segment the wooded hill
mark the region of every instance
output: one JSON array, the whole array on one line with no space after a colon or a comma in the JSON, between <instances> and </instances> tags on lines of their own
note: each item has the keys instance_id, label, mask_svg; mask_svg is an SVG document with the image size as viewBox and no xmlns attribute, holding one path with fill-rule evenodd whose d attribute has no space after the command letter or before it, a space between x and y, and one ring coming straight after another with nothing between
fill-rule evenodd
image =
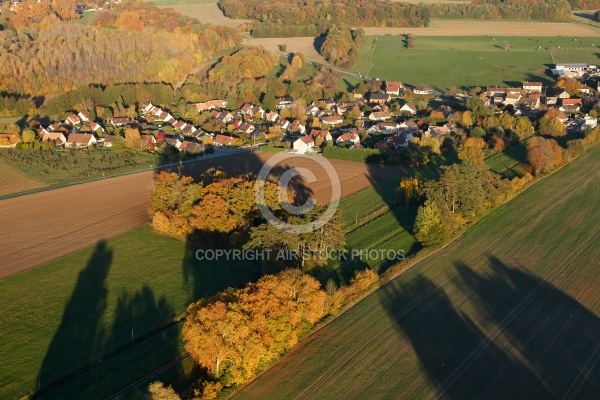
<instances>
[{"instance_id":1,"label":"wooded hill","mask_svg":"<svg viewBox=\"0 0 600 400\"><path fill-rule=\"evenodd\" d=\"M0 32L0 55L3 67L0 71L0 92L31 95L46 95L64 92L84 85L132 82L161 82L174 83L199 64L240 44L242 39L237 29L223 27L203 26L198 21L173 12L169 13L150 5L130 2L123 3L113 10L98 11L96 26L87 26L66 22L71 16L63 18L50 8L38 9L36 2L23 2L18 13L2 12L4 30ZM23 27L25 9L28 16Z\"/></svg>"}]
</instances>

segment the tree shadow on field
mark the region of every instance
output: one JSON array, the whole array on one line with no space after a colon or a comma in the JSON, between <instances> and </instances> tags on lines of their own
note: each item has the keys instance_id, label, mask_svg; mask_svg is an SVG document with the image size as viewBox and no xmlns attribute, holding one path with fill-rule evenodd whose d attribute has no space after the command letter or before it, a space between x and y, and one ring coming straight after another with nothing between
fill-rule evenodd
<instances>
[{"instance_id":1,"label":"tree shadow on field","mask_svg":"<svg viewBox=\"0 0 600 400\"><path fill-rule=\"evenodd\" d=\"M118 297L114 308L107 304L108 296L107 279L113 260L113 252L104 242L100 242L86 265L79 274L73 291L62 316L62 321L51 342L38 375L37 388L34 398L56 399L73 398L106 398L127 387L133 382L143 381L147 374L164 366L167 359L171 372L176 376L183 374L179 354L179 335L177 329L170 329L175 312L164 298L156 299L152 289L145 285L135 292L122 292ZM105 314L112 310L114 314L111 321Z\"/></svg>"},{"instance_id":2,"label":"tree shadow on field","mask_svg":"<svg viewBox=\"0 0 600 400\"><path fill-rule=\"evenodd\" d=\"M43 391L50 386L60 385L67 378L70 371L69 365L81 366L88 364L96 357L100 344L97 339L100 321L106 308L107 293L106 281L113 259L113 251L107 248L106 244L103 240L97 244L94 252L86 265L79 274L73 291L62 315L62 320L49 346L38 374L37 387Z\"/></svg>"},{"instance_id":3,"label":"tree shadow on field","mask_svg":"<svg viewBox=\"0 0 600 400\"><path fill-rule=\"evenodd\" d=\"M462 298L469 300L468 310L476 310L478 319L466 314L466 308L458 308L439 285L421 275L401 286L386 285L380 302L393 319L398 329L410 342L419 360L421 369L435 389L436 398L463 400L479 399L597 399L600 391L600 319L575 300L558 289L523 270L505 265L496 258L490 257L490 272L478 272L463 264L456 264L457 274L454 282L463 293Z\"/></svg>"}]
</instances>

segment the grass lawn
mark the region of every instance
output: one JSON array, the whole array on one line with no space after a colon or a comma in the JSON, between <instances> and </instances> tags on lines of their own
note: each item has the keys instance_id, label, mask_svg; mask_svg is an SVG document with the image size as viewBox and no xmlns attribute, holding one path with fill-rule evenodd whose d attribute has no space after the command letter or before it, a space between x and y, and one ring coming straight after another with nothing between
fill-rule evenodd
<instances>
[{"instance_id":1,"label":"grass lawn","mask_svg":"<svg viewBox=\"0 0 600 400\"><path fill-rule=\"evenodd\" d=\"M562 169L534 186L509 203L496 209L449 246L423 261L373 294L313 335L279 363L236 395L235 399L328 398L386 398L399 396L404 399L445 398L455 399L564 398L594 399L599 391L598 361L600 344L600 298L597 292L600 282L597 257L600 246L600 209L596 204L600 194L600 170L588 167L600 163L600 148L596 146Z\"/></svg>"},{"instance_id":2,"label":"grass lawn","mask_svg":"<svg viewBox=\"0 0 600 400\"><path fill-rule=\"evenodd\" d=\"M554 82L544 72L555 62L580 62L597 63L600 46L600 39L592 37L575 38L569 37L509 37L495 38L487 36L473 37L414 37L415 49L406 49L403 36L369 36L359 53L354 71L384 80L399 80L412 85L425 84L431 85L441 90L453 87L466 87L496 85L516 85L527 80L541 81L547 84ZM505 50L505 46L510 46L510 51ZM375 42L375 52L371 51Z\"/></svg>"}]
</instances>

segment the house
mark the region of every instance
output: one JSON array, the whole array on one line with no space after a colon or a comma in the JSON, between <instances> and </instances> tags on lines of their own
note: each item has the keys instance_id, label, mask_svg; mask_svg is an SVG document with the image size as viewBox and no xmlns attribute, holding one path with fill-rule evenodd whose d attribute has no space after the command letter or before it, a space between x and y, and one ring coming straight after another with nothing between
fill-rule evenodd
<instances>
[{"instance_id":1,"label":"house","mask_svg":"<svg viewBox=\"0 0 600 400\"><path fill-rule=\"evenodd\" d=\"M399 125L399 127L400 129L405 132L407 131L414 132L418 130L419 128L417 124L414 120L407 120L403 122Z\"/></svg>"},{"instance_id":2,"label":"house","mask_svg":"<svg viewBox=\"0 0 600 400\"><path fill-rule=\"evenodd\" d=\"M183 136L192 136L198 129L192 125L188 124L182 129Z\"/></svg>"},{"instance_id":3,"label":"house","mask_svg":"<svg viewBox=\"0 0 600 400\"><path fill-rule=\"evenodd\" d=\"M306 127L300 121L296 120L294 120L290 125L289 130L291 130L293 132L299 132L300 134L304 134L306 131Z\"/></svg>"},{"instance_id":4,"label":"house","mask_svg":"<svg viewBox=\"0 0 600 400\"><path fill-rule=\"evenodd\" d=\"M412 135L408 134L410 135L410 139L408 135L402 134L398 134L400 135L395 135L386 140L386 142L390 148L396 149L401 147L403 148L408 147L410 141L411 138L412 140Z\"/></svg>"},{"instance_id":5,"label":"house","mask_svg":"<svg viewBox=\"0 0 600 400\"><path fill-rule=\"evenodd\" d=\"M375 93L370 93L369 96L369 102L371 103L384 104L390 101L391 99L390 95L389 94Z\"/></svg>"},{"instance_id":6,"label":"house","mask_svg":"<svg viewBox=\"0 0 600 400\"><path fill-rule=\"evenodd\" d=\"M505 95L511 93L520 93L522 89L518 88L506 87L488 86L485 92L484 92L486 96L492 97L495 95Z\"/></svg>"},{"instance_id":7,"label":"house","mask_svg":"<svg viewBox=\"0 0 600 400\"><path fill-rule=\"evenodd\" d=\"M252 120L256 117L257 118L264 119L265 113L266 113L264 109L261 108L263 107L253 105L248 103L246 103L242 106L241 111L247 120Z\"/></svg>"},{"instance_id":8,"label":"house","mask_svg":"<svg viewBox=\"0 0 600 400\"><path fill-rule=\"evenodd\" d=\"M539 108L541 95L540 93L530 93L526 96L521 98L520 100L520 104L530 108L531 109L535 109Z\"/></svg>"},{"instance_id":9,"label":"house","mask_svg":"<svg viewBox=\"0 0 600 400\"><path fill-rule=\"evenodd\" d=\"M390 95L394 95L398 96L400 93L400 89L402 86L400 82L396 81L386 81L385 84L385 93Z\"/></svg>"},{"instance_id":10,"label":"house","mask_svg":"<svg viewBox=\"0 0 600 400\"><path fill-rule=\"evenodd\" d=\"M584 86L578 89L579 94L580 93L588 94L591 93L592 90L593 89L588 86Z\"/></svg>"},{"instance_id":11,"label":"house","mask_svg":"<svg viewBox=\"0 0 600 400\"><path fill-rule=\"evenodd\" d=\"M329 131L325 130L312 129L310 133L310 136L316 141L319 137L323 138L323 143L329 142L333 140L331 135Z\"/></svg>"},{"instance_id":12,"label":"house","mask_svg":"<svg viewBox=\"0 0 600 400\"><path fill-rule=\"evenodd\" d=\"M524 82L522 86L522 87L524 91L535 92L542 92L542 83L540 82Z\"/></svg>"},{"instance_id":13,"label":"house","mask_svg":"<svg viewBox=\"0 0 600 400\"><path fill-rule=\"evenodd\" d=\"M65 143L65 147L69 148L74 147L79 148L92 146L97 144L97 140L93 134L75 133L71 133L68 137Z\"/></svg>"},{"instance_id":14,"label":"house","mask_svg":"<svg viewBox=\"0 0 600 400\"><path fill-rule=\"evenodd\" d=\"M227 111L221 111L223 112L217 113L217 114L214 118L219 121L225 124L230 123L234 120L234 115Z\"/></svg>"},{"instance_id":15,"label":"house","mask_svg":"<svg viewBox=\"0 0 600 400\"><path fill-rule=\"evenodd\" d=\"M426 85L418 85L413 89L413 93L415 94L424 95L432 95L434 92L432 88Z\"/></svg>"},{"instance_id":16,"label":"house","mask_svg":"<svg viewBox=\"0 0 600 400\"><path fill-rule=\"evenodd\" d=\"M21 142L21 140L18 135L14 134L0 134L0 148L15 148L17 144Z\"/></svg>"},{"instance_id":17,"label":"house","mask_svg":"<svg viewBox=\"0 0 600 400\"><path fill-rule=\"evenodd\" d=\"M426 136L441 137L449 133L450 133L450 128L446 126L440 126L442 127L434 126L430 126L428 130L425 133Z\"/></svg>"},{"instance_id":18,"label":"house","mask_svg":"<svg viewBox=\"0 0 600 400\"><path fill-rule=\"evenodd\" d=\"M210 100L206 102L196 103L193 105L197 108L198 112L201 112L218 108L220 109L225 108L228 106L228 102L225 100L220 99L216 99L214 100Z\"/></svg>"},{"instance_id":19,"label":"house","mask_svg":"<svg viewBox=\"0 0 600 400\"><path fill-rule=\"evenodd\" d=\"M561 106L559 109L567 113L572 113L579 112L581 107L582 103L581 99L563 99L561 102Z\"/></svg>"},{"instance_id":20,"label":"house","mask_svg":"<svg viewBox=\"0 0 600 400\"><path fill-rule=\"evenodd\" d=\"M353 146L360 143L360 139L359 135L355 132L349 132L343 134L336 139L336 144L338 145L342 143L344 143L348 146Z\"/></svg>"},{"instance_id":21,"label":"house","mask_svg":"<svg viewBox=\"0 0 600 400\"><path fill-rule=\"evenodd\" d=\"M240 132L248 134L252 134L256 129L254 125L253 125L248 122L242 122L237 128Z\"/></svg>"},{"instance_id":22,"label":"house","mask_svg":"<svg viewBox=\"0 0 600 400\"><path fill-rule=\"evenodd\" d=\"M316 116L321 110L313 101L306 109L306 113L312 115Z\"/></svg>"},{"instance_id":23,"label":"house","mask_svg":"<svg viewBox=\"0 0 600 400\"><path fill-rule=\"evenodd\" d=\"M128 117L115 117L117 118L112 118L108 121L114 126L124 126L128 125L132 123L132 120Z\"/></svg>"},{"instance_id":24,"label":"house","mask_svg":"<svg viewBox=\"0 0 600 400\"><path fill-rule=\"evenodd\" d=\"M182 142L179 137L165 137L164 140L164 142L168 145L172 146L179 150L180 146L181 146Z\"/></svg>"},{"instance_id":25,"label":"house","mask_svg":"<svg viewBox=\"0 0 600 400\"><path fill-rule=\"evenodd\" d=\"M583 120L583 125L582 123L581 130L582 132L586 130L588 128L592 129L596 127L598 124L598 119L595 117L591 117L593 116L586 115Z\"/></svg>"},{"instance_id":26,"label":"house","mask_svg":"<svg viewBox=\"0 0 600 400\"><path fill-rule=\"evenodd\" d=\"M179 151L183 153L194 154L199 154L203 152L205 147L201 144L196 142L190 141L183 141L179 147Z\"/></svg>"},{"instance_id":27,"label":"house","mask_svg":"<svg viewBox=\"0 0 600 400\"><path fill-rule=\"evenodd\" d=\"M411 114L414 115L417 113L417 109L413 102L409 102L405 104L400 108L401 113L402 112L406 112Z\"/></svg>"},{"instance_id":28,"label":"house","mask_svg":"<svg viewBox=\"0 0 600 400\"><path fill-rule=\"evenodd\" d=\"M104 128L99 124L95 122L90 122L89 125L90 129L94 132L105 132Z\"/></svg>"},{"instance_id":29,"label":"house","mask_svg":"<svg viewBox=\"0 0 600 400\"><path fill-rule=\"evenodd\" d=\"M141 106L140 111L144 114L149 114L154 107L155 109L155 106L150 102L146 102Z\"/></svg>"},{"instance_id":30,"label":"house","mask_svg":"<svg viewBox=\"0 0 600 400\"><path fill-rule=\"evenodd\" d=\"M217 134L213 139L213 144L218 147L223 147L228 146L231 142L233 138L232 137L220 134Z\"/></svg>"},{"instance_id":31,"label":"house","mask_svg":"<svg viewBox=\"0 0 600 400\"><path fill-rule=\"evenodd\" d=\"M81 120L80 119L77 115L73 114L72 114L64 121L66 125L73 126L80 124L81 124Z\"/></svg>"},{"instance_id":32,"label":"house","mask_svg":"<svg viewBox=\"0 0 600 400\"><path fill-rule=\"evenodd\" d=\"M369 119L372 121L384 121L387 119L391 118L391 113L386 111L383 111L379 112L373 112L369 115Z\"/></svg>"},{"instance_id":33,"label":"house","mask_svg":"<svg viewBox=\"0 0 600 400\"><path fill-rule=\"evenodd\" d=\"M291 108L292 103L293 99L290 97L281 97L276 99L276 101L275 106L277 110L281 110L285 108Z\"/></svg>"},{"instance_id":34,"label":"house","mask_svg":"<svg viewBox=\"0 0 600 400\"><path fill-rule=\"evenodd\" d=\"M304 154L310 151L314 146L314 141L311 135L307 135L299 138L293 142L293 146L292 147L294 152L300 154Z\"/></svg>"},{"instance_id":35,"label":"house","mask_svg":"<svg viewBox=\"0 0 600 400\"><path fill-rule=\"evenodd\" d=\"M177 120L173 125L173 127L174 129L182 131L187 125L187 123L181 120Z\"/></svg>"},{"instance_id":36,"label":"house","mask_svg":"<svg viewBox=\"0 0 600 400\"><path fill-rule=\"evenodd\" d=\"M64 134L60 131L56 131L50 132L43 128L40 129L42 143L43 142L50 141L56 142L59 141L61 145L65 144L67 140Z\"/></svg>"},{"instance_id":37,"label":"house","mask_svg":"<svg viewBox=\"0 0 600 400\"><path fill-rule=\"evenodd\" d=\"M569 93L565 90L562 90L562 91L558 93L556 97L559 99L569 99L570 97Z\"/></svg>"},{"instance_id":38,"label":"house","mask_svg":"<svg viewBox=\"0 0 600 400\"><path fill-rule=\"evenodd\" d=\"M90 122L90 116L88 111L86 110L79 112L77 115L82 122L86 123Z\"/></svg>"},{"instance_id":39,"label":"house","mask_svg":"<svg viewBox=\"0 0 600 400\"><path fill-rule=\"evenodd\" d=\"M272 123L277 122L280 118L279 114L275 112L269 112L265 114L265 120Z\"/></svg>"},{"instance_id":40,"label":"house","mask_svg":"<svg viewBox=\"0 0 600 400\"><path fill-rule=\"evenodd\" d=\"M290 127L290 122L284 119L279 119L275 124L275 126L283 130L288 130Z\"/></svg>"},{"instance_id":41,"label":"house","mask_svg":"<svg viewBox=\"0 0 600 400\"><path fill-rule=\"evenodd\" d=\"M116 135L106 135L101 143L103 144L103 147L113 147L114 142L116 137Z\"/></svg>"},{"instance_id":42,"label":"house","mask_svg":"<svg viewBox=\"0 0 600 400\"><path fill-rule=\"evenodd\" d=\"M329 99L321 99L316 102L317 105L329 110L333 109L336 105L337 104L335 100Z\"/></svg>"},{"instance_id":43,"label":"house","mask_svg":"<svg viewBox=\"0 0 600 400\"><path fill-rule=\"evenodd\" d=\"M321 119L321 121L325 124L331 125L342 124L343 122L343 118L339 116L326 116Z\"/></svg>"},{"instance_id":44,"label":"house","mask_svg":"<svg viewBox=\"0 0 600 400\"><path fill-rule=\"evenodd\" d=\"M56 123L52 124L46 128L49 132L58 131L58 130L66 132L66 130L62 125L60 122L54 122Z\"/></svg>"},{"instance_id":45,"label":"house","mask_svg":"<svg viewBox=\"0 0 600 400\"><path fill-rule=\"evenodd\" d=\"M518 93L507 93L506 96L504 100L504 104L507 105L517 105L521 98L521 94L517 92Z\"/></svg>"}]
</instances>

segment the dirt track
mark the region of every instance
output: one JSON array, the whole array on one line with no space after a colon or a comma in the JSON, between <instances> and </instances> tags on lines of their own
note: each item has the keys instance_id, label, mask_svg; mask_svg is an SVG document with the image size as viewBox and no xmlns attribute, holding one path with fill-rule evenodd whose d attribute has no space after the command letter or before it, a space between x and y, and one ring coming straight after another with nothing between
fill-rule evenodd
<instances>
[{"instance_id":1,"label":"dirt track","mask_svg":"<svg viewBox=\"0 0 600 400\"><path fill-rule=\"evenodd\" d=\"M3 239L0 248L0 279L19 273L95 244L100 240L112 237L149 222L148 209L154 171L149 171L14 198L0 201L0 226ZM349 195L399 171L398 168L364 164L345 161L330 160L340 178L342 196ZM258 173L264 162L275 154L269 153L247 153L204 161L184 166L183 173L196 174L212 167L221 167L230 174L249 172ZM282 163L288 166L311 168L318 181L308 185L308 193L322 206L332 200L329 180L324 175L324 171L308 158L294 158Z\"/></svg>"}]
</instances>

